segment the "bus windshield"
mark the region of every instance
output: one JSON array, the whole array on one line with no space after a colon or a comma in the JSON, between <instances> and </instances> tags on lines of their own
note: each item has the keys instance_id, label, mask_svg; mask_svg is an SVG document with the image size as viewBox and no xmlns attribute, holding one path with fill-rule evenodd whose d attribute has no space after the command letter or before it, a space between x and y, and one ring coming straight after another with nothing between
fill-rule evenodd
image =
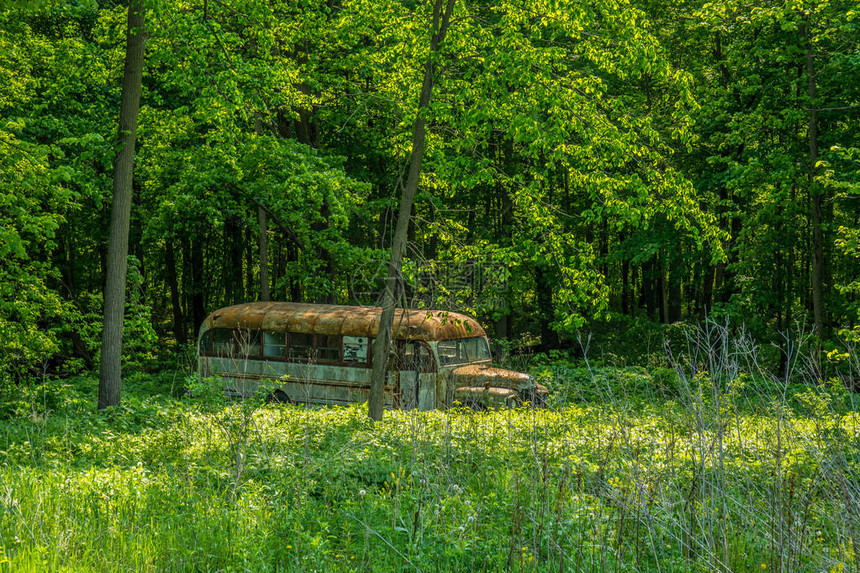
<instances>
[{"instance_id":1,"label":"bus windshield","mask_svg":"<svg viewBox=\"0 0 860 573\"><path fill-rule=\"evenodd\" d=\"M484 337L475 337L471 338L438 341L437 346L441 365L461 364L479 361L489 360L491 357L487 341Z\"/></svg>"}]
</instances>

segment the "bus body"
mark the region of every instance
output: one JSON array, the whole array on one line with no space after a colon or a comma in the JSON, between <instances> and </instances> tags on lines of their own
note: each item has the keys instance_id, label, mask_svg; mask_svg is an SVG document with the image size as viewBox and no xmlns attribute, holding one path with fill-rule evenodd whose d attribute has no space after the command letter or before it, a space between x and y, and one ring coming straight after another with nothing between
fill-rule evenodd
<instances>
[{"instance_id":1,"label":"bus body","mask_svg":"<svg viewBox=\"0 0 860 573\"><path fill-rule=\"evenodd\" d=\"M275 398L284 401L315 404L348 404L367 401L370 389L372 349L381 316L381 308L278 302L256 302L227 307L210 314L201 325L198 341L198 371L200 376L220 378L228 395L247 396L256 392L262 381L275 381ZM523 402L541 406L545 401L546 388L536 384L530 375L493 367L485 330L474 320L461 314L444 311L399 309L395 312L392 349L389 358L384 395L385 407L424 410L449 408L457 402L474 407L513 406Z\"/></svg>"}]
</instances>

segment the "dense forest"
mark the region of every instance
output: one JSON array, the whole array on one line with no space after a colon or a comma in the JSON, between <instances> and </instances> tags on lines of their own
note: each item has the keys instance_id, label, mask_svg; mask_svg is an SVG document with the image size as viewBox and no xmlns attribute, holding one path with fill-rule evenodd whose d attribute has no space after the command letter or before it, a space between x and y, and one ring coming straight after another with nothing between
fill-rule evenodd
<instances>
[{"instance_id":1,"label":"dense forest","mask_svg":"<svg viewBox=\"0 0 860 573\"><path fill-rule=\"evenodd\" d=\"M261 298L368 305L378 301L418 117L427 129L403 266L406 306L471 311L497 339L549 349L568 346L577 329L603 324L621 329L631 319L670 323L718 316L745 326L763 341L781 342L779 334L803 324L826 343L851 332L860 310L860 9L856 0L823 2L615 0L595 3L546 0L454 1L445 41L431 43L433 3L381 0L273 2L165 0L138 4L142 26L130 28L145 44L132 185L124 345L125 364L138 365L159 349L190 345L205 314L222 306ZM117 138L129 23L128 3L48 0L0 3L0 375L4 385L41 373L69 374L94 367L99 359L114 176L122 147ZM432 77L432 97L421 107L422 77Z\"/></svg>"},{"instance_id":2,"label":"dense forest","mask_svg":"<svg viewBox=\"0 0 860 573\"><path fill-rule=\"evenodd\" d=\"M610 571L860 571L860 0L123 0L0 0L0 571L494 571L515 572ZM375 306L348 311L371 325L362 333L310 331L343 309L323 307L304 330L205 318L224 306L259 300ZM419 325L455 332L426 344L410 329L389 353L395 306L410 308ZM357 391L346 401L333 392L311 406L311 389ZM491 391L507 401L488 408ZM250 380L255 392L233 395Z\"/></svg>"}]
</instances>

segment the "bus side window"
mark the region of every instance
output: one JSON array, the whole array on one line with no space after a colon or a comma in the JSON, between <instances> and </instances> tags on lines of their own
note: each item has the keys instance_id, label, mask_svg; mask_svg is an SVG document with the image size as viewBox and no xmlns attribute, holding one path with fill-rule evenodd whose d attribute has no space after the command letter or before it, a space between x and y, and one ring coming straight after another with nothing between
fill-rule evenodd
<instances>
[{"instance_id":1,"label":"bus side window","mask_svg":"<svg viewBox=\"0 0 860 573\"><path fill-rule=\"evenodd\" d=\"M423 344L419 344L417 349L418 351L417 361L418 371L422 373L432 373L436 371L433 355L429 347Z\"/></svg>"},{"instance_id":2,"label":"bus side window","mask_svg":"<svg viewBox=\"0 0 860 573\"><path fill-rule=\"evenodd\" d=\"M368 339L364 337L344 336L343 339L343 360L346 362L355 362L366 363L368 358Z\"/></svg>"},{"instance_id":3,"label":"bus side window","mask_svg":"<svg viewBox=\"0 0 860 573\"><path fill-rule=\"evenodd\" d=\"M234 330L222 328L212 329L212 341L211 354L215 356L234 356Z\"/></svg>"},{"instance_id":4,"label":"bus side window","mask_svg":"<svg viewBox=\"0 0 860 573\"><path fill-rule=\"evenodd\" d=\"M459 346L457 340L443 340L438 342L437 347L441 363L444 364L453 364L459 362Z\"/></svg>"},{"instance_id":5,"label":"bus side window","mask_svg":"<svg viewBox=\"0 0 860 573\"><path fill-rule=\"evenodd\" d=\"M415 370L415 344L412 342L404 342L402 345L399 370Z\"/></svg>"},{"instance_id":6,"label":"bus side window","mask_svg":"<svg viewBox=\"0 0 860 573\"><path fill-rule=\"evenodd\" d=\"M305 360L310 358L313 347L313 334L303 333L289 333L289 357L292 359L301 359Z\"/></svg>"},{"instance_id":7,"label":"bus side window","mask_svg":"<svg viewBox=\"0 0 860 573\"><path fill-rule=\"evenodd\" d=\"M264 331L263 342L263 355L267 357L285 357L286 337L286 333L278 332Z\"/></svg>"},{"instance_id":8,"label":"bus side window","mask_svg":"<svg viewBox=\"0 0 860 573\"><path fill-rule=\"evenodd\" d=\"M317 359L321 361L332 362L339 362L341 359L341 343L342 337L339 335L318 335L316 337L316 343Z\"/></svg>"},{"instance_id":9,"label":"bus side window","mask_svg":"<svg viewBox=\"0 0 860 573\"><path fill-rule=\"evenodd\" d=\"M238 357L260 356L260 330L239 329L235 331L236 347Z\"/></svg>"},{"instance_id":10,"label":"bus side window","mask_svg":"<svg viewBox=\"0 0 860 573\"><path fill-rule=\"evenodd\" d=\"M212 332L211 330L205 332L201 338L200 342L199 351L201 355L207 355L211 354Z\"/></svg>"}]
</instances>

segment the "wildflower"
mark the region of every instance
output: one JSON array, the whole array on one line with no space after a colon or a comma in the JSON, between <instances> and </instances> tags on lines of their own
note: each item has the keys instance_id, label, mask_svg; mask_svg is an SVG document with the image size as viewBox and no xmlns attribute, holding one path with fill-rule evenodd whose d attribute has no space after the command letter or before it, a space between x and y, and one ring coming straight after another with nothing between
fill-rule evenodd
<instances>
[{"instance_id":1,"label":"wildflower","mask_svg":"<svg viewBox=\"0 0 860 573\"><path fill-rule=\"evenodd\" d=\"M359 491L359 495L363 497L364 496L365 496L367 492L366 491L365 489L360 489Z\"/></svg>"}]
</instances>

